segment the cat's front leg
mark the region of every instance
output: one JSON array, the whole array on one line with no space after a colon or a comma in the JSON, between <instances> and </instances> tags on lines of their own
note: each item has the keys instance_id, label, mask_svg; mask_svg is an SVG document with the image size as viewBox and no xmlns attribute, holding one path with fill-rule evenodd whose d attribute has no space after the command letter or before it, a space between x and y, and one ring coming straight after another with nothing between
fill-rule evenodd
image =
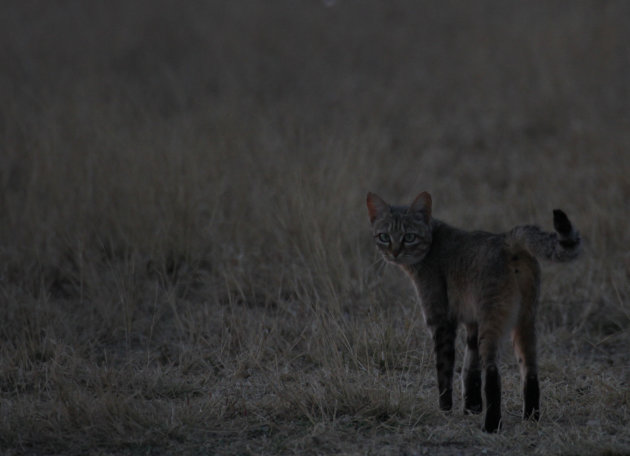
<instances>
[{"instance_id":1,"label":"cat's front leg","mask_svg":"<svg viewBox=\"0 0 630 456\"><path fill-rule=\"evenodd\" d=\"M444 321L434 326L432 330L436 360L438 386L439 394L439 405L441 410L449 412L452 408L452 387L454 367L455 351L456 323L451 321Z\"/></svg>"}]
</instances>

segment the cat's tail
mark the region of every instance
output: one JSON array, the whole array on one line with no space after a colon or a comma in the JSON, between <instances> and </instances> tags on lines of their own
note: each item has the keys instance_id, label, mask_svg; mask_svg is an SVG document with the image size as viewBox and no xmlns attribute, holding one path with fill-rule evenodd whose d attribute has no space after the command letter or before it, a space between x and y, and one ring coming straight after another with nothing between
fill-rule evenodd
<instances>
[{"instance_id":1,"label":"cat's tail","mask_svg":"<svg viewBox=\"0 0 630 456\"><path fill-rule=\"evenodd\" d=\"M539 227L530 225L514 227L509 233L508 237L512 242L524 248L537 258L560 262L567 262L575 259L579 256L581 249L581 240L579 232L574 229L570 221L566 215L562 210L557 209L553 211L555 233L542 231Z\"/></svg>"}]
</instances>

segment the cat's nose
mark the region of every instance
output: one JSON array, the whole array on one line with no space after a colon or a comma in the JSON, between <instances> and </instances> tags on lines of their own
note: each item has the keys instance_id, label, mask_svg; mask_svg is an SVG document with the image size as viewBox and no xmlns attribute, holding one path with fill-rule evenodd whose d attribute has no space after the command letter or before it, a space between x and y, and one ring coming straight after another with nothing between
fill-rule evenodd
<instances>
[{"instance_id":1,"label":"cat's nose","mask_svg":"<svg viewBox=\"0 0 630 456\"><path fill-rule=\"evenodd\" d=\"M401 252L402 248L402 246L394 246L393 250L392 251L394 258L397 258Z\"/></svg>"}]
</instances>

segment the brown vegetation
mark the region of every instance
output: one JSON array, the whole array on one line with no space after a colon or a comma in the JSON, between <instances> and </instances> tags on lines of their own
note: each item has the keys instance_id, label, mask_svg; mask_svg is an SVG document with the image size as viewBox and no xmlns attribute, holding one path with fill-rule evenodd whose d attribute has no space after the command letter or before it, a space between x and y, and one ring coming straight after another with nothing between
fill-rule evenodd
<instances>
[{"instance_id":1,"label":"brown vegetation","mask_svg":"<svg viewBox=\"0 0 630 456\"><path fill-rule=\"evenodd\" d=\"M630 235L628 215L630 196L630 3L626 2L444 2L340 0L331 6L319 1L191 1L34 2L4 1L0 23L0 452L8 454L626 454L630 452ZM369 189L393 201L406 201L423 189L433 193L435 216L457 226L500 231L525 222L551 228L552 208L565 209L587 243L582 260L567 267L544 266L540 324L541 423L521 422L518 372L509 349L503 354L504 424L501 435L483 435L479 418L438 412L432 350L411 288L394 268L382 265L371 241L364 200Z\"/></svg>"}]
</instances>

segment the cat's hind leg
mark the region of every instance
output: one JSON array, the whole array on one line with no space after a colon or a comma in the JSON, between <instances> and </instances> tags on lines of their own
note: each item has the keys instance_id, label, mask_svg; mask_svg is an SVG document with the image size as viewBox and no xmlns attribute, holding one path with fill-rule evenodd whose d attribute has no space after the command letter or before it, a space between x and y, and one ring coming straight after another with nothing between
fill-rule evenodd
<instances>
[{"instance_id":1,"label":"cat's hind leg","mask_svg":"<svg viewBox=\"0 0 630 456\"><path fill-rule=\"evenodd\" d=\"M512 339L515 353L518 363L521 376L523 392L523 418L538 420L540 415L540 394L537 369L535 317L538 300L540 283L540 271L538 263L532 256L520 255L520 263L517 270L521 295L521 304L516 324L512 332Z\"/></svg>"},{"instance_id":2,"label":"cat's hind leg","mask_svg":"<svg viewBox=\"0 0 630 456\"><path fill-rule=\"evenodd\" d=\"M535 332L533 328L533 323L525 322L519 322L513 333L513 341L515 352L519 365L519 369L521 374L523 393L523 418L526 419L532 418L538 421L540 413L540 407L539 403L540 397L536 358L536 343Z\"/></svg>"},{"instance_id":3,"label":"cat's hind leg","mask_svg":"<svg viewBox=\"0 0 630 456\"><path fill-rule=\"evenodd\" d=\"M466 324L466 349L464 359L462 377L462 387L464 410L465 414L477 414L482 413L483 405L481 389L482 383L479 353L478 342L478 326L476 323Z\"/></svg>"},{"instance_id":4,"label":"cat's hind leg","mask_svg":"<svg viewBox=\"0 0 630 456\"><path fill-rule=\"evenodd\" d=\"M501 336L500 327L487 322L480 324L479 333L479 348L480 356L484 373L484 388L486 408L483 430L487 432L497 432L501 426L501 380L497 365L498 343Z\"/></svg>"}]
</instances>

